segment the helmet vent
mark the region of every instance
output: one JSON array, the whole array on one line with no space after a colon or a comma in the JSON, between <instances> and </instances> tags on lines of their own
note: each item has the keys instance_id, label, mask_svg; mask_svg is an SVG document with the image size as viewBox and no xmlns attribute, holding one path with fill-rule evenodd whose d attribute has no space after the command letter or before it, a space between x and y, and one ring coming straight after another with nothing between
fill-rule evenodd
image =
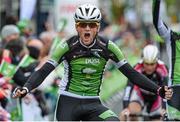
<instances>
[{"instance_id":1,"label":"helmet vent","mask_svg":"<svg viewBox=\"0 0 180 122\"><path fill-rule=\"evenodd\" d=\"M81 17L79 17L79 19L84 19Z\"/></svg>"},{"instance_id":2,"label":"helmet vent","mask_svg":"<svg viewBox=\"0 0 180 122\"><path fill-rule=\"evenodd\" d=\"M86 14L87 15L88 15L89 9L90 8L85 8Z\"/></svg>"},{"instance_id":3,"label":"helmet vent","mask_svg":"<svg viewBox=\"0 0 180 122\"><path fill-rule=\"evenodd\" d=\"M97 17L98 19L100 17L100 13Z\"/></svg>"},{"instance_id":4,"label":"helmet vent","mask_svg":"<svg viewBox=\"0 0 180 122\"><path fill-rule=\"evenodd\" d=\"M78 18L77 14L75 14L75 18Z\"/></svg>"},{"instance_id":5,"label":"helmet vent","mask_svg":"<svg viewBox=\"0 0 180 122\"><path fill-rule=\"evenodd\" d=\"M90 16L93 14L96 8L93 8L93 9Z\"/></svg>"},{"instance_id":6,"label":"helmet vent","mask_svg":"<svg viewBox=\"0 0 180 122\"><path fill-rule=\"evenodd\" d=\"M84 16L82 9L83 8L79 8L81 12L82 15Z\"/></svg>"}]
</instances>

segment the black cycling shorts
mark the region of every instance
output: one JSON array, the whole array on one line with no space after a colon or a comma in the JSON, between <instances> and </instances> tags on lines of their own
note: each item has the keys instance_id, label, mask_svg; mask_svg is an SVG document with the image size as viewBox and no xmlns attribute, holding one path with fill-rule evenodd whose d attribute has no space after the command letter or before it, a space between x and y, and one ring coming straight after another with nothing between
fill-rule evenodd
<instances>
[{"instance_id":1,"label":"black cycling shorts","mask_svg":"<svg viewBox=\"0 0 180 122\"><path fill-rule=\"evenodd\" d=\"M101 100L100 102L99 98L77 98L69 96L64 95L60 95L57 106L56 111L56 119L59 121L81 121L79 120L86 121L119 121L119 120L116 114L101 104Z\"/></svg>"}]
</instances>

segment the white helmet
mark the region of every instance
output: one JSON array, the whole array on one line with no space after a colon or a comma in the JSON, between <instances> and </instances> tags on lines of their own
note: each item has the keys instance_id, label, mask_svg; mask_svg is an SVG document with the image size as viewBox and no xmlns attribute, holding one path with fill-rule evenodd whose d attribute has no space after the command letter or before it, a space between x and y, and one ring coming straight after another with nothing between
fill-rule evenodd
<instances>
[{"instance_id":1,"label":"white helmet","mask_svg":"<svg viewBox=\"0 0 180 122\"><path fill-rule=\"evenodd\" d=\"M149 63L153 63L157 62L158 58L158 48L156 46L152 45L148 45L144 47L143 52L143 62Z\"/></svg>"},{"instance_id":2,"label":"white helmet","mask_svg":"<svg viewBox=\"0 0 180 122\"><path fill-rule=\"evenodd\" d=\"M80 6L76 9L75 15L74 13L74 18L76 22L79 21L93 21L100 22L101 18L101 13L99 9L95 6L90 4L84 4Z\"/></svg>"}]
</instances>

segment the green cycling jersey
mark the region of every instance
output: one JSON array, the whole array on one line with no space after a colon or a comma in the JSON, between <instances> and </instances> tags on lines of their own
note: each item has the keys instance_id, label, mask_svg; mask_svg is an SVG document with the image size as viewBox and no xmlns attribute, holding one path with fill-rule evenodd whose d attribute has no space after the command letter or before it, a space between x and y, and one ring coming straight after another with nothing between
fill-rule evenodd
<instances>
[{"instance_id":1,"label":"green cycling jersey","mask_svg":"<svg viewBox=\"0 0 180 122\"><path fill-rule=\"evenodd\" d=\"M113 60L113 61L117 63L123 60L125 58L124 57L120 49L111 41L104 39L100 37L97 37L92 44L87 47L87 46L83 45L77 36L75 36L73 37L67 41L63 41L59 44L51 56L51 60L53 60L53 62L60 63L62 60L65 68L64 73L65 71L64 77L61 83L60 82L61 88L60 86L61 90L66 91L80 95L85 96L99 96L101 81L102 83L103 73L104 73L106 64L109 58Z\"/></svg>"}]
</instances>

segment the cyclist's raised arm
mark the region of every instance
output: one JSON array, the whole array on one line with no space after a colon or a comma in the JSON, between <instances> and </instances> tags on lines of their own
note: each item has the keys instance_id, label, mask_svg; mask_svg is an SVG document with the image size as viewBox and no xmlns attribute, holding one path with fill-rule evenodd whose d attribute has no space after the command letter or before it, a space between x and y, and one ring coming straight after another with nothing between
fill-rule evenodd
<instances>
[{"instance_id":1,"label":"cyclist's raised arm","mask_svg":"<svg viewBox=\"0 0 180 122\"><path fill-rule=\"evenodd\" d=\"M35 88L39 86L50 73L50 72L54 70L55 68L63 59L64 54L69 50L69 46L68 45L66 42L63 42L59 44L53 53L50 57L50 58L40 69L33 73L26 83L25 82L24 88L25 86L28 90L29 91L30 91Z\"/></svg>"},{"instance_id":2,"label":"cyclist's raised arm","mask_svg":"<svg viewBox=\"0 0 180 122\"><path fill-rule=\"evenodd\" d=\"M153 0L153 23L159 35L166 41L170 41L171 35L171 29L169 28L168 27L161 19L160 14L160 6L161 0Z\"/></svg>"}]
</instances>

